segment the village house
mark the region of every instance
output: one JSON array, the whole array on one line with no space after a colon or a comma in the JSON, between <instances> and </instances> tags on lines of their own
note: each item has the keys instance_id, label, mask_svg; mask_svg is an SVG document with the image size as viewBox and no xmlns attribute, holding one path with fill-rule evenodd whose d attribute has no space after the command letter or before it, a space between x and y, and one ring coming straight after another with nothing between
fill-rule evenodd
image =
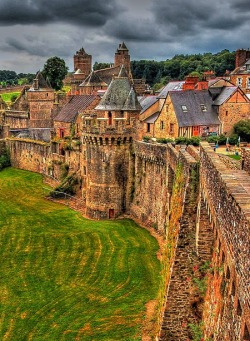
<instances>
[{"instance_id":1,"label":"village house","mask_svg":"<svg viewBox=\"0 0 250 341\"><path fill-rule=\"evenodd\" d=\"M75 136L80 137L81 122L82 123L81 117L81 113L85 113L89 110L93 110L100 100L100 97L95 95L71 95L69 101L55 117L54 120L54 124L55 136L60 139L63 139L64 137Z\"/></svg>"},{"instance_id":2,"label":"village house","mask_svg":"<svg viewBox=\"0 0 250 341\"><path fill-rule=\"evenodd\" d=\"M170 138L200 136L209 132L219 133L220 122L212 104L212 99L208 91L209 90L184 90L180 91L170 91L168 94L160 114L155 123L155 137L160 138Z\"/></svg>"},{"instance_id":3,"label":"village house","mask_svg":"<svg viewBox=\"0 0 250 341\"><path fill-rule=\"evenodd\" d=\"M250 52L248 48L248 50L242 49L236 51L236 56L235 69L231 72L230 77L231 82L236 86L239 86L248 96L250 99Z\"/></svg>"},{"instance_id":4,"label":"village house","mask_svg":"<svg viewBox=\"0 0 250 341\"><path fill-rule=\"evenodd\" d=\"M143 123L143 135L158 138L170 138L200 136L207 136L210 134L224 134L228 136L233 133L233 128L234 124L241 120L250 118L250 103L247 97L242 90L227 79L219 78L212 78L207 81L199 81L197 77L188 76L184 82L170 82L161 92L158 96L153 96L141 98L140 102L143 108L140 115L140 119Z\"/></svg>"}]
</instances>

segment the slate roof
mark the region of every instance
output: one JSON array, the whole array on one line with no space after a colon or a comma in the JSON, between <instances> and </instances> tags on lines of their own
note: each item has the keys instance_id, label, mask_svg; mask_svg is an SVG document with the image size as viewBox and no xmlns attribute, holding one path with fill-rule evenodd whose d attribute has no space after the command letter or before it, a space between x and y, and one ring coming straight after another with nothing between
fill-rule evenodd
<instances>
[{"instance_id":1,"label":"slate roof","mask_svg":"<svg viewBox=\"0 0 250 341\"><path fill-rule=\"evenodd\" d=\"M184 91L171 91L169 94L171 98L174 108L179 126L182 127L196 126L205 125L213 125L220 124L218 117L215 110L212 105L213 104L212 99L208 91L202 90L188 90ZM185 112L181 106L186 106L187 110ZM201 105L205 106L207 110L202 110Z\"/></svg>"},{"instance_id":2,"label":"slate roof","mask_svg":"<svg viewBox=\"0 0 250 341\"><path fill-rule=\"evenodd\" d=\"M245 64L237 68L231 72L232 76L234 74L238 75L236 74L249 74L250 76L250 71L249 67L247 67L250 63L250 59L249 59L244 63Z\"/></svg>"},{"instance_id":3,"label":"slate roof","mask_svg":"<svg viewBox=\"0 0 250 341\"><path fill-rule=\"evenodd\" d=\"M98 74L94 71L93 70L90 74L84 81L80 86L108 86L108 84L101 79Z\"/></svg>"},{"instance_id":4,"label":"slate roof","mask_svg":"<svg viewBox=\"0 0 250 341\"><path fill-rule=\"evenodd\" d=\"M185 82L186 81L176 81L172 82L169 82L161 91L157 97L159 98L163 98L163 99L167 97L169 91L178 91L182 90L182 87Z\"/></svg>"},{"instance_id":5,"label":"slate roof","mask_svg":"<svg viewBox=\"0 0 250 341\"><path fill-rule=\"evenodd\" d=\"M33 82L33 83L32 87L27 91L32 91L37 90L37 87L35 90L35 82L38 78L38 89L47 89L51 89L51 86L48 80L46 81L41 72L39 71L38 71Z\"/></svg>"},{"instance_id":6,"label":"slate roof","mask_svg":"<svg viewBox=\"0 0 250 341\"><path fill-rule=\"evenodd\" d=\"M156 96L146 96L142 97L139 97L138 99L140 104L142 108L141 113L145 112L145 111L155 103L158 101L158 97Z\"/></svg>"},{"instance_id":7,"label":"slate roof","mask_svg":"<svg viewBox=\"0 0 250 341\"><path fill-rule=\"evenodd\" d=\"M119 65L119 66L103 69L92 71L90 75L88 76L80 86L92 85L92 79L94 83L102 83L108 85L109 85L113 78L113 77L118 76L122 68L123 67Z\"/></svg>"},{"instance_id":8,"label":"slate roof","mask_svg":"<svg viewBox=\"0 0 250 341\"><path fill-rule=\"evenodd\" d=\"M92 95L73 95L69 102L66 104L54 119L54 121L65 122L74 122L79 111L81 111L87 108L94 100L98 98L98 96Z\"/></svg>"},{"instance_id":9,"label":"slate roof","mask_svg":"<svg viewBox=\"0 0 250 341\"><path fill-rule=\"evenodd\" d=\"M224 87L221 92L216 98L214 101L214 105L220 105L224 103L231 95L237 91L237 87L235 86L230 87L232 86L228 87Z\"/></svg>"},{"instance_id":10,"label":"slate roof","mask_svg":"<svg viewBox=\"0 0 250 341\"><path fill-rule=\"evenodd\" d=\"M121 44L119 44L119 46L117 50L119 51L120 50L128 50L128 49L124 42Z\"/></svg>"},{"instance_id":11,"label":"slate roof","mask_svg":"<svg viewBox=\"0 0 250 341\"><path fill-rule=\"evenodd\" d=\"M115 77L111 82L107 90L99 103L95 109L100 110L110 110L114 111L119 110L134 111L141 110L141 107L137 98L137 96L129 81L128 77Z\"/></svg>"},{"instance_id":12,"label":"slate roof","mask_svg":"<svg viewBox=\"0 0 250 341\"><path fill-rule=\"evenodd\" d=\"M149 123L154 123L156 121L160 114L161 113L157 112L153 114L146 119L145 118L144 122Z\"/></svg>"}]
</instances>

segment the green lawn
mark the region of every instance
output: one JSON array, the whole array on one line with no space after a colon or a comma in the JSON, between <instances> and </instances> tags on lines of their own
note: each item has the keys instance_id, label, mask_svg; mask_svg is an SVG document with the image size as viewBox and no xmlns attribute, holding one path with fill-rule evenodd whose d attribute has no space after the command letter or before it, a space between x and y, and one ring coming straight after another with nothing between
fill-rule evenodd
<instances>
[{"instance_id":1,"label":"green lawn","mask_svg":"<svg viewBox=\"0 0 250 341\"><path fill-rule=\"evenodd\" d=\"M18 97L20 94L20 92L12 92L10 93L3 93L0 95L4 101L8 104L9 104L13 101L11 101L11 97L14 95Z\"/></svg>"},{"instance_id":2,"label":"green lawn","mask_svg":"<svg viewBox=\"0 0 250 341\"><path fill-rule=\"evenodd\" d=\"M0 257L1 261L0 272L0 339L5 341L78 340L140 340L142 323L145 315L145 305L149 300L156 299L159 290L160 274L160 264L156 256L158 245L156 241L148 232L129 220L107 221L90 221L83 218L77 213L64 206L43 199L42 179L41 175L11 168L7 168L0 172Z\"/></svg>"}]
</instances>

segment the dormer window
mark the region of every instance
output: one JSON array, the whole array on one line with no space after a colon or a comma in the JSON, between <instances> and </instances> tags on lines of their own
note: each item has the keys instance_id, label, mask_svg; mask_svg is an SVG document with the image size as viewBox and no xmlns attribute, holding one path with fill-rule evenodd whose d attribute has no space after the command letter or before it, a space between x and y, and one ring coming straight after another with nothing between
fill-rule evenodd
<instances>
[{"instance_id":1,"label":"dormer window","mask_svg":"<svg viewBox=\"0 0 250 341\"><path fill-rule=\"evenodd\" d=\"M185 105L181 105L182 110L183 112L187 112L188 110L187 111L187 106Z\"/></svg>"},{"instance_id":2,"label":"dormer window","mask_svg":"<svg viewBox=\"0 0 250 341\"><path fill-rule=\"evenodd\" d=\"M242 79L243 78L239 77L237 79L237 85L240 86L242 85Z\"/></svg>"},{"instance_id":3,"label":"dormer window","mask_svg":"<svg viewBox=\"0 0 250 341\"><path fill-rule=\"evenodd\" d=\"M203 111L207 111L207 109L205 105L204 104L200 104L201 110Z\"/></svg>"}]
</instances>

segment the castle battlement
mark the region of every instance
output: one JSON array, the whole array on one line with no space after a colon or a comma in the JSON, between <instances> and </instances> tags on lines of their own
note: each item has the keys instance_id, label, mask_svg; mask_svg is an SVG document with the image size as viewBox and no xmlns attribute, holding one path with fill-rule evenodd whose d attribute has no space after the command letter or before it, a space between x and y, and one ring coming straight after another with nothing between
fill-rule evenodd
<instances>
[{"instance_id":1,"label":"castle battlement","mask_svg":"<svg viewBox=\"0 0 250 341\"><path fill-rule=\"evenodd\" d=\"M115 138L119 137L127 139L129 135L130 136L134 135L135 131L134 122L128 122L127 118L123 118L119 117L117 118L113 118L111 122L109 118L99 118L94 115L92 116L88 116L83 118L83 136L88 136L85 134L104 135L102 138L111 138L112 135Z\"/></svg>"}]
</instances>

